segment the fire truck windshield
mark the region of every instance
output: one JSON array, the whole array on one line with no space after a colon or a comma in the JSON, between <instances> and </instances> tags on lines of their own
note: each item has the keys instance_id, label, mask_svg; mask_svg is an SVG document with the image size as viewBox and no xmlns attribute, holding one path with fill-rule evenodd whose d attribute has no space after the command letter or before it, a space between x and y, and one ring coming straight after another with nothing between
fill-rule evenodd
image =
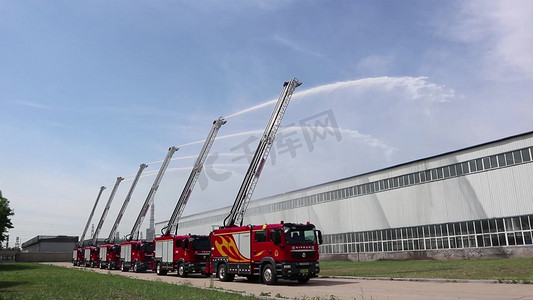
<instances>
[{"instance_id":1,"label":"fire truck windshield","mask_svg":"<svg viewBox=\"0 0 533 300\"><path fill-rule=\"evenodd\" d=\"M192 239L191 246L192 250L210 250L211 248L211 246L210 241L208 237L198 237L200 238L196 238Z\"/></svg>"},{"instance_id":2,"label":"fire truck windshield","mask_svg":"<svg viewBox=\"0 0 533 300\"><path fill-rule=\"evenodd\" d=\"M287 244L316 244L316 239L315 230L313 229L291 229L285 232L285 237Z\"/></svg>"},{"instance_id":3,"label":"fire truck windshield","mask_svg":"<svg viewBox=\"0 0 533 300\"><path fill-rule=\"evenodd\" d=\"M150 253L154 251L154 247L152 242L143 242L142 245L142 251L145 253Z\"/></svg>"}]
</instances>

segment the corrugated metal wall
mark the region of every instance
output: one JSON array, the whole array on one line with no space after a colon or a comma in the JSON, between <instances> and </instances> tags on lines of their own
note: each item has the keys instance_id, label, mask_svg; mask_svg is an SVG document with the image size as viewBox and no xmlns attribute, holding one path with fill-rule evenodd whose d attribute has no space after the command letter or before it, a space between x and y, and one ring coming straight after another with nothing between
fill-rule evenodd
<instances>
[{"instance_id":1,"label":"corrugated metal wall","mask_svg":"<svg viewBox=\"0 0 533 300\"><path fill-rule=\"evenodd\" d=\"M324 200L308 206L296 204L292 207L278 209L272 205L300 198L403 175L473 160L533 146L533 131L526 134L401 165L378 171L264 199L250 202L249 210L268 206L266 213L246 214L244 223L256 224L275 223L283 220L289 222L312 222L326 234L363 231L414 226L529 214L533 214L533 163L530 161L499 168L489 169L476 173L453 177L350 197L339 200ZM220 225L230 208L224 208L217 211L212 211L183 218L179 228L181 232L207 234L212 230L212 225ZM155 225L161 227L165 221Z\"/></svg>"}]
</instances>

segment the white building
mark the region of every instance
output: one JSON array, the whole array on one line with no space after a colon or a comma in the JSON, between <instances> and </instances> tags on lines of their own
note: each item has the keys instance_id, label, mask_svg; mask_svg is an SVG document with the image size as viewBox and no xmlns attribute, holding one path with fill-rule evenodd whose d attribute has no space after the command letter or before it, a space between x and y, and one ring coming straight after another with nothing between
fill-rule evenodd
<instances>
[{"instance_id":1,"label":"white building","mask_svg":"<svg viewBox=\"0 0 533 300\"><path fill-rule=\"evenodd\" d=\"M312 222L324 234L324 243L321 247L321 257L357 259L370 259L426 257L443 258L456 257L503 256L533 256L532 236L533 212L533 131L507 138L335 181L250 202L245 218L244 224L274 223L283 220L289 222ZM180 231L185 233L208 234L214 225L221 225L231 207L183 217L179 225ZM156 223L156 233L168 222Z\"/></svg>"}]
</instances>

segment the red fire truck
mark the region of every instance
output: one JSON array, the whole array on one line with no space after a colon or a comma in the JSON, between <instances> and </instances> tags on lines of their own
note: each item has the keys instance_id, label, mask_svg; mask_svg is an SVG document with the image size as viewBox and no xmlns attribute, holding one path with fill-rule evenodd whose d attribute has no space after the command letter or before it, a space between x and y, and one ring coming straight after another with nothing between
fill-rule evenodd
<instances>
[{"instance_id":1,"label":"red fire truck","mask_svg":"<svg viewBox=\"0 0 533 300\"><path fill-rule=\"evenodd\" d=\"M127 195L116 219L114 224L104 245L99 245L99 264L100 268L115 269L120 269L120 258L121 248L120 244L114 242L116 238L115 234L119 225L126 208L127 207L132 196L133 192L140 177L143 171L147 166L146 164L141 164L135 178L134 179Z\"/></svg>"},{"instance_id":2,"label":"red fire truck","mask_svg":"<svg viewBox=\"0 0 533 300\"><path fill-rule=\"evenodd\" d=\"M154 242L152 241L138 240L140 227L153 200L163 176L173 155L179 149L173 146L169 148L167 155L164 160L157 175L145 201L141 209L137 219L133 226L131 233L127 237L127 241L121 243L120 258L120 267L123 272L127 272L130 268L134 270L134 272L143 272L149 270L153 270L154 246Z\"/></svg>"},{"instance_id":3,"label":"red fire truck","mask_svg":"<svg viewBox=\"0 0 533 300\"><path fill-rule=\"evenodd\" d=\"M155 240L155 260L154 262L157 275L165 275L169 272L177 271L178 276L182 277L186 277L191 273L199 273L206 274L206 266L210 253L211 246L208 236L198 235L169 235L160 237Z\"/></svg>"},{"instance_id":4,"label":"red fire truck","mask_svg":"<svg viewBox=\"0 0 533 300\"><path fill-rule=\"evenodd\" d=\"M94 267L98 266L99 256L99 249L95 246L86 246L84 249L84 265L87 267Z\"/></svg>"},{"instance_id":5,"label":"red fire truck","mask_svg":"<svg viewBox=\"0 0 533 300\"><path fill-rule=\"evenodd\" d=\"M121 250L120 244L110 243L112 244L99 245L99 258L100 260L99 265L102 270L106 268L110 270L115 269L115 270L120 268L120 248Z\"/></svg>"},{"instance_id":6,"label":"red fire truck","mask_svg":"<svg viewBox=\"0 0 533 300\"><path fill-rule=\"evenodd\" d=\"M195 162L190 175L184 187L168 224L162 231L162 236L155 239L155 258L154 262L157 275L165 275L169 272L177 271L178 276L185 277L190 273L205 273L206 266L209 255L210 245L208 236L190 235L174 235L170 233L175 231L176 233L180 218L183 212L197 180L220 127L227 122L221 117L213 122L213 125Z\"/></svg>"},{"instance_id":7,"label":"red fire truck","mask_svg":"<svg viewBox=\"0 0 533 300\"><path fill-rule=\"evenodd\" d=\"M154 241L136 240L133 241L127 241L122 243L120 249L121 267L120 267L123 272L128 272L131 268L136 273L140 272L144 272L153 269L153 263Z\"/></svg>"},{"instance_id":8,"label":"red fire truck","mask_svg":"<svg viewBox=\"0 0 533 300\"><path fill-rule=\"evenodd\" d=\"M235 275L244 276L250 279L259 278L266 284L275 284L278 278L297 280L301 283L306 283L311 277L316 277L319 272L319 257L318 246L321 242L321 233L311 224L296 224L290 223L270 224L255 226L243 226L243 218L267 157L271 148L277 131L294 90L301 84L295 78L284 83L284 87L268 124L255 152L242 184L229 215L225 218L223 227L213 231L210 235L212 249L207 273L216 273L220 281L230 281L234 279Z\"/></svg>"},{"instance_id":9,"label":"red fire truck","mask_svg":"<svg viewBox=\"0 0 533 300\"><path fill-rule=\"evenodd\" d=\"M73 249L73 256L72 261L74 266L80 266L84 261L84 248L82 247L78 247Z\"/></svg>"},{"instance_id":10,"label":"red fire truck","mask_svg":"<svg viewBox=\"0 0 533 300\"><path fill-rule=\"evenodd\" d=\"M306 283L311 277L317 277L319 270L319 257L318 246L321 242L321 233L311 224L282 223L255 226L251 225L225 228L213 231L210 236L212 247L211 259L212 269L216 271L217 277L222 281L232 281L235 275L244 276L250 278L261 278L265 284L275 284L278 278L296 280L300 283Z\"/></svg>"},{"instance_id":11,"label":"red fire truck","mask_svg":"<svg viewBox=\"0 0 533 300\"><path fill-rule=\"evenodd\" d=\"M83 245L84 239L88 228L100 198L103 191L106 187L105 186L101 186L97 197L94 205L90 214L87 222L83 232L77 244L77 247L73 249L73 256L72 261L74 266L80 266L85 264L85 260L84 256L85 252Z\"/></svg>"}]
</instances>

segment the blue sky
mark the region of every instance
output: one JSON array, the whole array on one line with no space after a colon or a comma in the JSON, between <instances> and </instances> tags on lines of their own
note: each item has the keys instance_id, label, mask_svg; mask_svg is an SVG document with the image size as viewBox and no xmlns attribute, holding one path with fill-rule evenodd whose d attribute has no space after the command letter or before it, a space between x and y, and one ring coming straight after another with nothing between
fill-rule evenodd
<instances>
[{"instance_id":1,"label":"blue sky","mask_svg":"<svg viewBox=\"0 0 533 300\"><path fill-rule=\"evenodd\" d=\"M0 1L0 188L15 210L11 241L19 236L23 242L37 235L80 235L101 184L107 186L92 223L97 223L117 175L127 178L119 188L100 236L106 238L140 163L149 163L119 228L121 236L129 232L169 146L184 145L174 156L156 197L156 222L169 218L202 143L188 144L205 139L213 120L277 99L283 82L295 77L304 83L296 91L283 122L283 128L253 198L265 197L466 147L532 130L533 92L533 4L529 1L68 1ZM272 104L229 117L212 149L212 157L186 209L184 215L231 205L247 166L245 147L253 149L273 108Z\"/></svg>"}]
</instances>

